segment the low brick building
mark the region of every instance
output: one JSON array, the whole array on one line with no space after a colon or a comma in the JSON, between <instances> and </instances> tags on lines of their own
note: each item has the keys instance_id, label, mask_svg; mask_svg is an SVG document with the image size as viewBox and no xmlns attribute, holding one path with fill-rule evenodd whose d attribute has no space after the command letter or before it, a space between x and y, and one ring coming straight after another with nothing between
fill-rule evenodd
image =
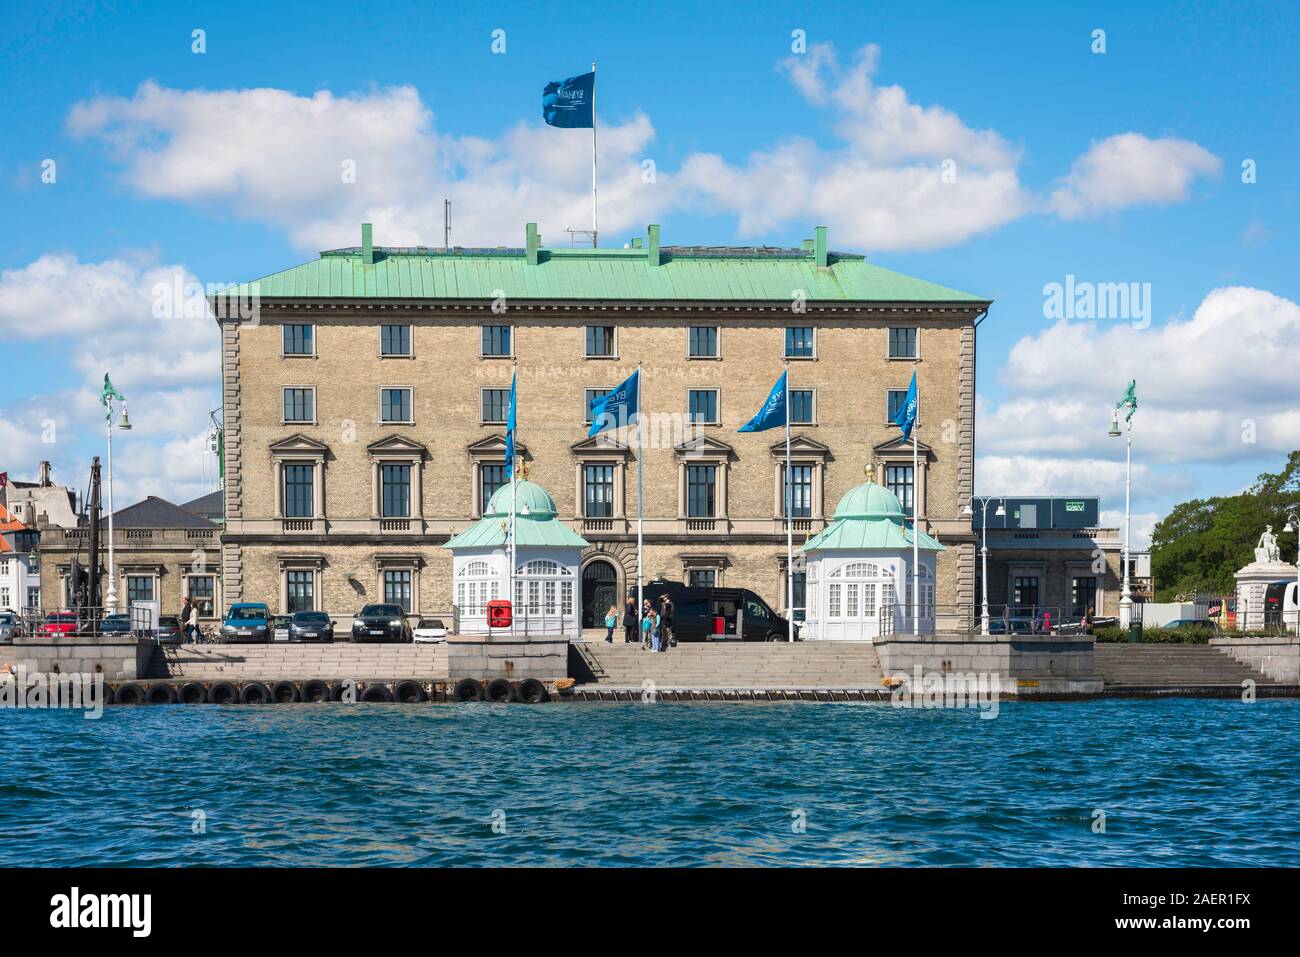
<instances>
[{"instance_id":1,"label":"low brick building","mask_svg":"<svg viewBox=\"0 0 1300 957\"><path fill-rule=\"evenodd\" d=\"M220 618L224 602L220 578L220 526L161 498L151 496L113 515L118 611L126 611L133 601L158 601L161 614L178 614L186 595L199 603L201 617L208 619ZM73 559L84 567L88 564L89 529L85 526L42 529L39 549L42 569L42 588L47 610L74 605L69 586ZM108 521L102 518L100 563L105 575L102 591L107 596Z\"/></svg>"}]
</instances>

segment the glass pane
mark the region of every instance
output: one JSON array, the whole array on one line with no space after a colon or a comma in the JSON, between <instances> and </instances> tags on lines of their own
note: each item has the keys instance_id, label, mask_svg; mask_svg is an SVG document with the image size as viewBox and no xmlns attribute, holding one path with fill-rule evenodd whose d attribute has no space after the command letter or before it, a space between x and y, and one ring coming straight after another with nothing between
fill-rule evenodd
<instances>
[{"instance_id":1,"label":"glass pane","mask_svg":"<svg viewBox=\"0 0 1300 957\"><path fill-rule=\"evenodd\" d=\"M398 464L400 465L382 465L381 470L382 500L382 517L391 518L406 518L410 516L411 465Z\"/></svg>"},{"instance_id":2,"label":"glass pane","mask_svg":"<svg viewBox=\"0 0 1300 957\"><path fill-rule=\"evenodd\" d=\"M789 357L813 357L813 328L805 326L799 327L786 327L786 348L785 355Z\"/></svg>"},{"instance_id":3,"label":"glass pane","mask_svg":"<svg viewBox=\"0 0 1300 957\"><path fill-rule=\"evenodd\" d=\"M709 518L715 517L715 492L716 466L688 466L688 517Z\"/></svg>"},{"instance_id":4,"label":"glass pane","mask_svg":"<svg viewBox=\"0 0 1300 957\"><path fill-rule=\"evenodd\" d=\"M312 465L294 464L286 464L283 468L284 492L284 515L288 518L314 518L314 500L313 491L314 469Z\"/></svg>"}]
</instances>

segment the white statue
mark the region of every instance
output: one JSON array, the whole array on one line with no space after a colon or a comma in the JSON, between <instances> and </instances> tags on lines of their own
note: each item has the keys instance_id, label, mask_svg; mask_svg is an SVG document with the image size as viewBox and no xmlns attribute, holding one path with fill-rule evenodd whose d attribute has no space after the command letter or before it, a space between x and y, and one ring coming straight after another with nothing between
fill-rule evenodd
<instances>
[{"instance_id":1,"label":"white statue","mask_svg":"<svg viewBox=\"0 0 1300 957\"><path fill-rule=\"evenodd\" d=\"M1275 563L1280 562L1280 552L1276 537L1272 532L1272 525L1267 525L1265 530L1260 537L1255 552L1255 561L1263 563Z\"/></svg>"}]
</instances>

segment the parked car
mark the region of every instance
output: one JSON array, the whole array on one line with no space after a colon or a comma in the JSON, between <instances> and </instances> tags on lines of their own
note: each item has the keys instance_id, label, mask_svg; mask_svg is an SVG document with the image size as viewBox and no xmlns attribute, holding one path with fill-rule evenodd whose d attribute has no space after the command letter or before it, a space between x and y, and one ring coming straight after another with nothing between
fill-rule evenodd
<instances>
[{"instance_id":1,"label":"parked car","mask_svg":"<svg viewBox=\"0 0 1300 957\"><path fill-rule=\"evenodd\" d=\"M668 594L674 606L673 637L679 641L737 640L747 641L788 641L788 622L769 607L763 599L754 592L743 588L691 587L678 582L656 580L643 585L643 594L658 611L660 595ZM629 593L634 600L637 592L634 587ZM794 637L799 641L797 624Z\"/></svg>"},{"instance_id":2,"label":"parked car","mask_svg":"<svg viewBox=\"0 0 1300 957\"><path fill-rule=\"evenodd\" d=\"M989 634L994 635L1003 635L1007 634L1020 635L1026 635L1038 633L1040 626L1038 620L1027 616L992 617L989 622Z\"/></svg>"},{"instance_id":3,"label":"parked car","mask_svg":"<svg viewBox=\"0 0 1300 957\"><path fill-rule=\"evenodd\" d=\"M158 627L155 639L161 644L181 644L184 638L178 615L160 615L158 619Z\"/></svg>"},{"instance_id":4,"label":"parked car","mask_svg":"<svg viewBox=\"0 0 1300 957\"><path fill-rule=\"evenodd\" d=\"M277 615L273 617L271 627L273 640L278 641L288 641L290 638L290 624L292 615Z\"/></svg>"},{"instance_id":5,"label":"parked car","mask_svg":"<svg viewBox=\"0 0 1300 957\"><path fill-rule=\"evenodd\" d=\"M1218 633L1215 621L1203 619L1177 619L1166 623L1162 627L1167 630L1196 631L1203 631L1210 634Z\"/></svg>"},{"instance_id":6,"label":"parked car","mask_svg":"<svg viewBox=\"0 0 1300 957\"><path fill-rule=\"evenodd\" d=\"M5 642L12 642L14 638L22 636L22 627L21 620L16 614L10 613L0 613L0 641Z\"/></svg>"},{"instance_id":7,"label":"parked car","mask_svg":"<svg viewBox=\"0 0 1300 957\"><path fill-rule=\"evenodd\" d=\"M371 604L365 606L354 618L351 635L354 642L411 642L414 635L401 607L394 604Z\"/></svg>"},{"instance_id":8,"label":"parked car","mask_svg":"<svg viewBox=\"0 0 1300 957\"><path fill-rule=\"evenodd\" d=\"M113 613L103 617L99 623L99 634L104 635L125 635L131 633L131 623L129 613Z\"/></svg>"},{"instance_id":9,"label":"parked car","mask_svg":"<svg viewBox=\"0 0 1300 957\"><path fill-rule=\"evenodd\" d=\"M268 606L264 603L235 603L230 606L222 628L222 640L227 643L242 642L270 642L270 614Z\"/></svg>"},{"instance_id":10,"label":"parked car","mask_svg":"<svg viewBox=\"0 0 1300 957\"><path fill-rule=\"evenodd\" d=\"M39 637L53 637L59 635L76 635L80 629L78 616L74 611L50 612L36 630Z\"/></svg>"},{"instance_id":11,"label":"parked car","mask_svg":"<svg viewBox=\"0 0 1300 957\"><path fill-rule=\"evenodd\" d=\"M413 632L413 641L417 643L428 643L443 642L447 640L448 630L442 619L432 618L422 618L417 623Z\"/></svg>"},{"instance_id":12,"label":"parked car","mask_svg":"<svg viewBox=\"0 0 1300 957\"><path fill-rule=\"evenodd\" d=\"M298 612L291 616L288 627L288 638L292 641L309 641L334 642L334 623L327 613L315 611Z\"/></svg>"}]
</instances>

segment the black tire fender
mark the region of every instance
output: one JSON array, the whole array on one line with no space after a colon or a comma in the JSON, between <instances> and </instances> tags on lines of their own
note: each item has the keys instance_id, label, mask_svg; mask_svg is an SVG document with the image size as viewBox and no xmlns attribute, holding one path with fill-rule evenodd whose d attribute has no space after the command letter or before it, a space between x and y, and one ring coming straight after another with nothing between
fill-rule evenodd
<instances>
[{"instance_id":1,"label":"black tire fender","mask_svg":"<svg viewBox=\"0 0 1300 957\"><path fill-rule=\"evenodd\" d=\"M521 681L516 689L516 697L518 701L525 703L542 703L548 701L548 694L545 686L540 680L533 678L528 678Z\"/></svg>"},{"instance_id":2,"label":"black tire fender","mask_svg":"<svg viewBox=\"0 0 1300 957\"><path fill-rule=\"evenodd\" d=\"M240 699L239 692L233 683L221 681L212 685L208 690L208 700L215 704L238 704Z\"/></svg>"},{"instance_id":3,"label":"black tire fender","mask_svg":"<svg viewBox=\"0 0 1300 957\"><path fill-rule=\"evenodd\" d=\"M312 679L303 683L300 695L303 701L316 703L321 702L327 702L331 700L331 689L329 683L320 679Z\"/></svg>"},{"instance_id":4,"label":"black tire fender","mask_svg":"<svg viewBox=\"0 0 1300 957\"><path fill-rule=\"evenodd\" d=\"M150 686L146 693L146 703L151 704L172 704L176 703L177 697L175 688L171 685L166 683L158 683Z\"/></svg>"},{"instance_id":5,"label":"black tire fender","mask_svg":"<svg viewBox=\"0 0 1300 957\"><path fill-rule=\"evenodd\" d=\"M410 704L419 703L425 700L425 694L422 683L412 680L397 682L393 690L393 697L397 702Z\"/></svg>"},{"instance_id":6,"label":"black tire fender","mask_svg":"<svg viewBox=\"0 0 1300 957\"><path fill-rule=\"evenodd\" d=\"M391 702L393 699L393 694L385 684L379 683L370 683L365 686L358 699L363 702Z\"/></svg>"},{"instance_id":7,"label":"black tire fender","mask_svg":"<svg viewBox=\"0 0 1300 957\"><path fill-rule=\"evenodd\" d=\"M144 703L145 699L144 689L138 684L134 682L128 682L116 687L113 696L113 703L123 705L134 705Z\"/></svg>"},{"instance_id":8,"label":"black tire fender","mask_svg":"<svg viewBox=\"0 0 1300 957\"><path fill-rule=\"evenodd\" d=\"M239 699L242 704L261 704L270 703L272 699L270 689L264 684L260 682L248 682L240 690Z\"/></svg>"},{"instance_id":9,"label":"black tire fender","mask_svg":"<svg viewBox=\"0 0 1300 957\"><path fill-rule=\"evenodd\" d=\"M509 680L502 678L497 678L488 683L486 690L486 699L491 702L502 703L509 703L516 700L516 694L514 686Z\"/></svg>"},{"instance_id":10,"label":"black tire fender","mask_svg":"<svg viewBox=\"0 0 1300 957\"><path fill-rule=\"evenodd\" d=\"M301 700L301 694L296 684L288 680L276 681L271 690L271 702L276 703L293 703Z\"/></svg>"},{"instance_id":11,"label":"black tire fender","mask_svg":"<svg viewBox=\"0 0 1300 957\"><path fill-rule=\"evenodd\" d=\"M207 700L207 691L201 683L191 681L185 683L178 689L177 696L178 702L184 704L204 704Z\"/></svg>"},{"instance_id":12,"label":"black tire fender","mask_svg":"<svg viewBox=\"0 0 1300 957\"><path fill-rule=\"evenodd\" d=\"M457 682L454 688L452 697L455 702L477 702L483 700L483 687L477 680L465 678Z\"/></svg>"}]
</instances>

